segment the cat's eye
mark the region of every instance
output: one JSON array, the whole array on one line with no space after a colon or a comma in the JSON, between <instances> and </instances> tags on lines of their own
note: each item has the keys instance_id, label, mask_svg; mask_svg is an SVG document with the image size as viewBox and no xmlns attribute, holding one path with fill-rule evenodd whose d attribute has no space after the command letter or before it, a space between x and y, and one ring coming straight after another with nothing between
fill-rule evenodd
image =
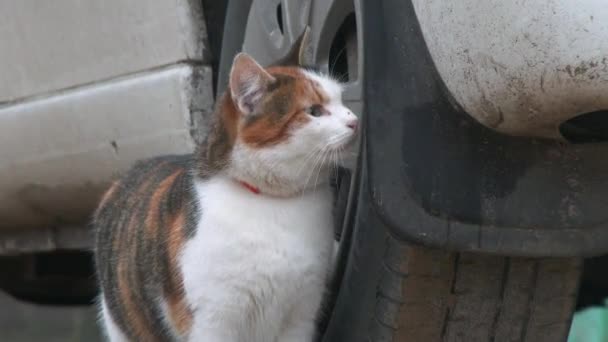
<instances>
[{"instance_id":1,"label":"cat's eye","mask_svg":"<svg viewBox=\"0 0 608 342\"><path fill-rule=\"evenodd\" d=\"M324 113L325 112L321 105L317 105L319 104L308 107L305 111L310 115L316 117L322 116Z\"/></svg>"}]
</instances>

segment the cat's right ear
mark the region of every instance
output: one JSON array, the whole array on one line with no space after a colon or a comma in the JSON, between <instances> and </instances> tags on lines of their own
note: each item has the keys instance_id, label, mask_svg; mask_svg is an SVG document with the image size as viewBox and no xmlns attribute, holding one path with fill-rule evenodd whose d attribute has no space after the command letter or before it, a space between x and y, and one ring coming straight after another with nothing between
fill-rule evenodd
<instances>
[{"instance_id":1,"label":"cat's right ear","mask_svg":"<svg viewBox=\"0 0 608 342\"><path fill-rule=\"evenodd\" d=\"M305 59L305 55L306 51L309 47L311 38L310 27L306 26L304 30L300 36L296 40L290 50L284 58L276 62L275 65L284 66L296 66L303 67L307 65Z\"/></svg>"},{"instance_id":2,"label":"cat's right ear","mask_svg":"<svg viewBox=\"0 0 608 342\"><path fill-rule=\"evenodd\" d=\"M230 74L229 87L233 101L241 112L246 115L251 114L262 99L268 85L276 80L249 55L245 53L239 53L234 59Z\"/></svg>"}]
</instances>

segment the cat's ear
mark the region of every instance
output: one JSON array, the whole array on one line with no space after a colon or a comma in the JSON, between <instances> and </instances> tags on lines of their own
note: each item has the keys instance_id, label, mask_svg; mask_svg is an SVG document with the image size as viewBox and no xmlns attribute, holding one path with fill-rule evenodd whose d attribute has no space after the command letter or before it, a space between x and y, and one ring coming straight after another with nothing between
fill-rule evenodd
<instances>
[{"instance_id":1,"label":"cat's ear","mask_svg":"<svg viewBox=\"0 0 608 342\"><path fill-rule=\"evenodd\" d=\"M276 65L285 66L304 66L307 64L304 59L304 55L307 49L310 44L310 27L306 26L303 33L299 37L293 45L291 49L285 57L277 62Z\"/></svg>"},{"instance_id":2,"label":"cat's ear","mask_svg":"<svg viewBox=\"0 0 608 342\"><path fill-rule=\"evenodd\" d=\"M245 53L239 53L234 59L230 74L229 87L233 101L241 112L246 115L251 114L262 99L268 85L276 80L249 55Z\"/></svg>"}]
</instances>

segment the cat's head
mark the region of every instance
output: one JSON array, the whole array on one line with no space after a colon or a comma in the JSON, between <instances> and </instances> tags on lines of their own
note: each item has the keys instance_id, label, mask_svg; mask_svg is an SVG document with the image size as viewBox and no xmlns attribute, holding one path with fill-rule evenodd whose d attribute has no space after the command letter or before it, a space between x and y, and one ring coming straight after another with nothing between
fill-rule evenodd
<instances>
[{"instance_id":1,"label":"cat's head","mask_svg":"<svg viewBox=\"0 0 608 342\"><path fill-rule=\"evenodd\" d=\"M342 85L332 78L298 67L279 66L263 68L249 55L242 53L235 57L231 70L228 90L221 100L216 112L220 119L208 141L206 167L221 167L230 177L253 184L264 192L282 195L294 194L328 180L329 172L351 148L356 139L359 124L357 118L342 102Z\"/></svg>"}]
</instances>

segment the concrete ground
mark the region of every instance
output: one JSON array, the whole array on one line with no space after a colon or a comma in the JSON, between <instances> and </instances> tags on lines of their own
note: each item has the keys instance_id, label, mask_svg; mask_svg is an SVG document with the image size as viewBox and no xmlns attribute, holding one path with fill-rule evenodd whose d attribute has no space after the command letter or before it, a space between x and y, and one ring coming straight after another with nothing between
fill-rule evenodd
<instances>
[{"instance_id":1,"label":"concrete ground","mask_svg":"<svg viewBox=\"0 0 608 342\"><path fill-rule=\"evenodd\" d=\"M19 301L0 291L0 338L1 342L79 342L83 341L92 342L102 341L101 335L96 322L96 313L94 308L85 306L79 307L69 306L71 307L42 306Z\"/></svg>"}]
</instances>

